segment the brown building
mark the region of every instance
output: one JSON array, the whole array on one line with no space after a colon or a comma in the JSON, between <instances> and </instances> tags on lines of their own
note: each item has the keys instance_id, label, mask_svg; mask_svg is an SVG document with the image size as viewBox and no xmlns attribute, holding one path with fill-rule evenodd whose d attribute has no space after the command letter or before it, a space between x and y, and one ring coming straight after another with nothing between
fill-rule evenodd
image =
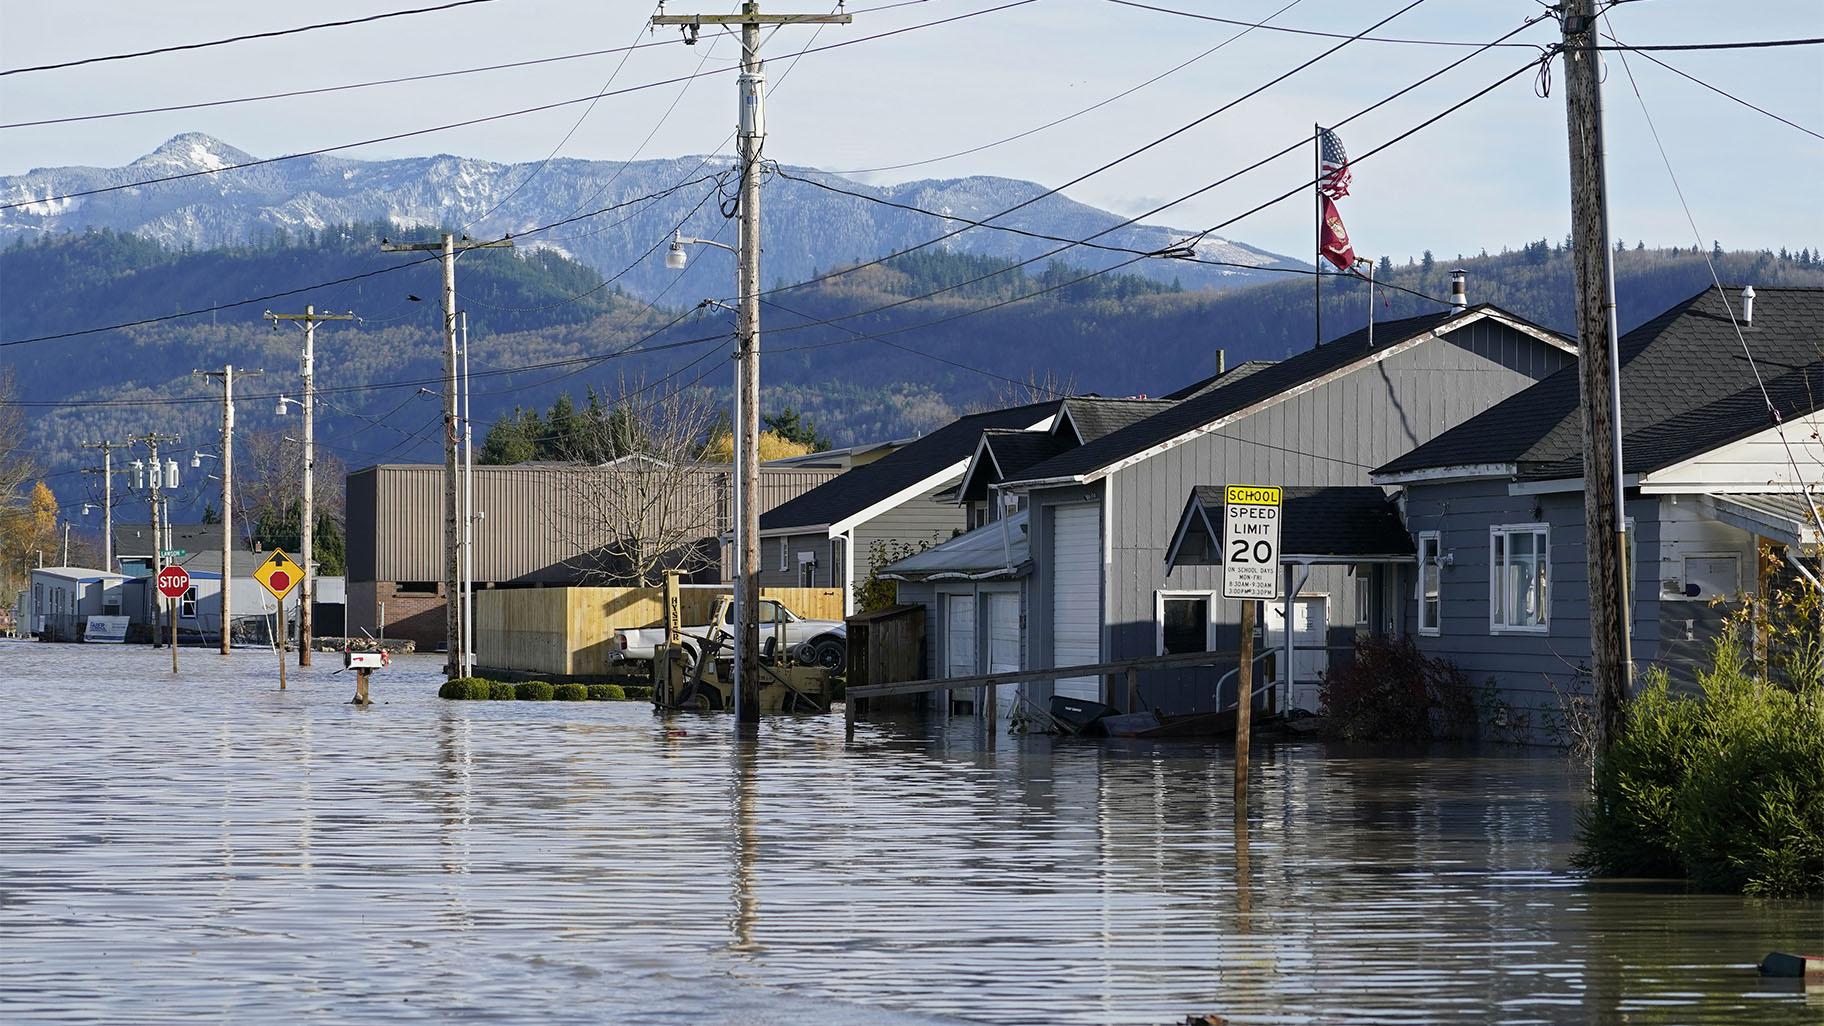
<instances>
[{"instance_id":1,"label":"brown building","mask_svg":"<svg viewBox=\"0 0 1824 1026\"><path fill-rule=\"evenodd\" d=\"M732 529L732 478L727 464L669 465L635 456L600 466L541 463L479 467L474 469L475 525L474 571L477 588L656 583L662 569L683 569L692 583L721 583L729 574L720 539ZM412 639L427 650L445 645L443 566L443 466L434 464L386 464L355 471L346 477L348 633ZM765 512L835 477L836 467L763 466L760 511Z\"/></svg>"}]
</instances>

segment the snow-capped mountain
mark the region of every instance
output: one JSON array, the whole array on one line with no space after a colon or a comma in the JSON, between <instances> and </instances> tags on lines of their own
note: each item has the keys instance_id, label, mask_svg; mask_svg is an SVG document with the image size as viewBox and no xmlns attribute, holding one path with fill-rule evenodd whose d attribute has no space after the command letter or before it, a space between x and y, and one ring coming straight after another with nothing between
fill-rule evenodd
<instances>
[{"instance_id":1,"label":"snow-capped mountain","mask_svg":"<svg viewBox=\"0 0 1824 1026\"><path fill-rule=\"evenodd\" d=\"M145 235L170 245L213 248L358 222L388 221L404 232L456 227L479 239L577 217L575 221L525 239L526 244L550 246L610 276L636 263L617 284L649 298L677 277L663 267L664 240L681 224L684 234L734 241L734 227L721 213L724 202L732 207L732 171L720 197L715 180L672 188L731 168L727 156L624 162L557 159L547 164L504 164L448 155L373 162L321 154L220 171L260 159L201 133L186 133L121 168L47 167L0 180L0 217L0 244L39 235L102 228ZM1045 191L1038 183L983 176L873 186L804 169L786 169L852 191L948 215L941 217L889 207L776 176L766 179L763 230L767 284L802 279L836 265L883 255L963 226L956 218L981 219ZM1084 239L1125 219L1059 195L1040 200L996 222L1061 238ZM1225 287L1261 279L1254 271L1151 259L1127 270L1191 286ZM1057 243L974 227L942 244L955 251L1024 259L1056 248ZM1197 244L1200 257L1251 266L1300 266L1289 258L1212 236ZM1100 237L1107 245L1152 251L1178 244L1193 232L1160 225L1133 225ZM1121 254L1076 247L1059 257L1074 266L1098 268L1126 259ZM73 198L63 196L155 178L172 180Z\"/></svg>"}]
</instances>

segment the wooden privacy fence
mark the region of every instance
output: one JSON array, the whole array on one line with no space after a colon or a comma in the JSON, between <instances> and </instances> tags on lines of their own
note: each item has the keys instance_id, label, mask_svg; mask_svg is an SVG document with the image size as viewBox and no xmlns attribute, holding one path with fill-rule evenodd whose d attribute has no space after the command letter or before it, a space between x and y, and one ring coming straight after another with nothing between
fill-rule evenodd
<instances>
[{"instance_id":1,"label":"wooden privacy fence","mask_svg":"<svg viewBox=\"0 0 1824 1026\"><path fill-rule=\"evenodd\" d=\"M474 615L477 664L490 669L565 677L598 677L618 672L611 658L613 633L617 630L662 627L664 622L663 589L618 587L568 587L564 588L492 589L476 591ZM762 599L778 601L791 612L808 619L841 621L843 614L843 590L833 588L763 588ZM686 626L707 624L718 598L732 594L729 585L685 585L681 594L682 616Z\"/></svg>"}]
</instances>

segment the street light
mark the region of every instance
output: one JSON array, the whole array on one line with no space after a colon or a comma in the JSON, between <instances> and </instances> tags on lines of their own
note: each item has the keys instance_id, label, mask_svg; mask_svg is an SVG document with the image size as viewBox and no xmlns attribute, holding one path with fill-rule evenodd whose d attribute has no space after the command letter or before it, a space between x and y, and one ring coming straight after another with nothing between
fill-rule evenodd
<instances>
[{"instance_id":1,"label":"street light","mask_svg":"<svg viewBox=\"0 0 1824 1026\"><path fill-rule=\"evenodd\" d=\"M674 270L683 270L686 266L688 259L687 245L705 245L725 250L731 253L738 253L734 246L713 240L690 237L685 237L674 231L674 239L670 246L665 259L666 268Z\"/></svg>"}]
</instances>

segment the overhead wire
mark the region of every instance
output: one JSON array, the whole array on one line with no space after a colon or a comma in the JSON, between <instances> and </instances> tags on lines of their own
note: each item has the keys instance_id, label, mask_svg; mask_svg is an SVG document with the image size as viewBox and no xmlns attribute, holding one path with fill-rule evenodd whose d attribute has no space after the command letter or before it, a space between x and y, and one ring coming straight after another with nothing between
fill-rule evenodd
<instances>
[{"instance_id":1,"label":"overhead wire","mask_svg":"<svg viewBox=\"0 0 1824 1026\"><path fill-rule=\"evenodd\" d=\"M281 37L332 28L344 27L489 3L495 0L451 0L439 5L387 12L355 18L316 23L285 29L243 34L230 37L194 43L173 45L132 52L90 57L49 64L0 70L0 77L140 58L148 56L210 48L247 41Z\"/></svg>"},{"instance_id":2,"label":"overhead wire","mask_svg":"<svg viewBox=\"0 0 1824 1026\"><path fill-rule=\"evenodd\" d=\"M1352 36L1348 34L1258 23L1154 5L1133 0L1106 0L1117 5L1198 20L1231 25L1265 29L1269 31L1315 37L1353 40L1376 43L1426 45L1472 48L1486 48L1486 44L1473 41L1467 41L1371 36ZM1533 43L1501 43L1500 46L1539 49Z\"/></svg>"},{"instance_id":3,"label":"overhead wire","mask_svg":"<svg viewBox=\"0 0 1824 1026\"><path fill-rule=\"evenodd\" d=\"M725 74L734 69L724 68L684 75L479 117L281 155L59 194L0 204L0 211L55 202L240 170L483 124L590 102L609 96L619 96L703 77ZM1033 0L1007 0L999 5L841 41L803 51L801 55L828 51L995 13L1037 2Z\"/></svg>"}]
</instances>

